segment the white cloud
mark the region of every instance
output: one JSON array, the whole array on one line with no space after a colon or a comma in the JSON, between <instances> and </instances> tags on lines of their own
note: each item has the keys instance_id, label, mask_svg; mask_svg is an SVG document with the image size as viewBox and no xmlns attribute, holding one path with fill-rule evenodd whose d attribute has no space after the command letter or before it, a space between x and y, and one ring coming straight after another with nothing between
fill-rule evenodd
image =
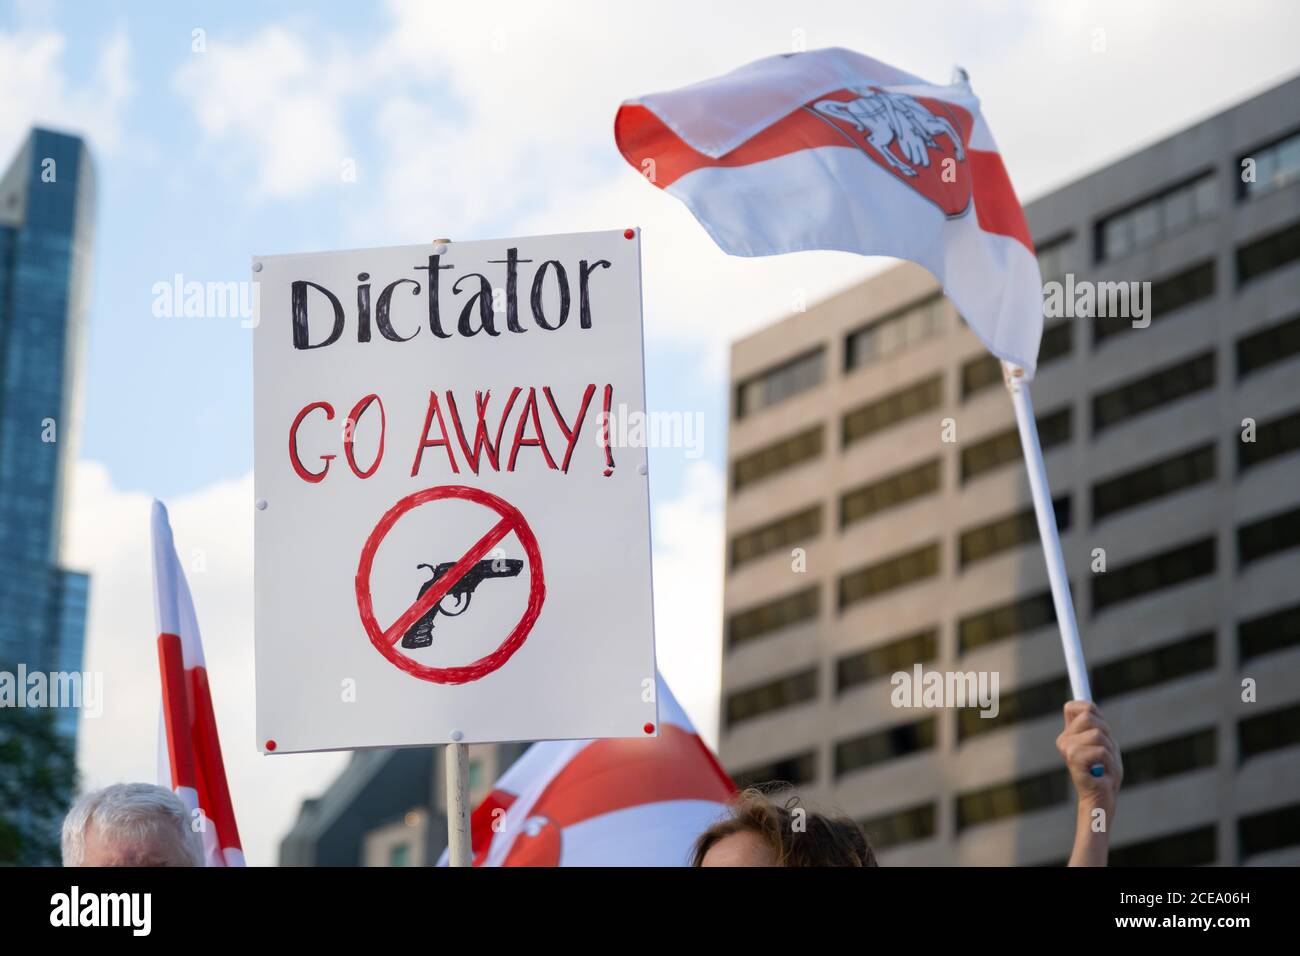
<instances>
[{"instance_id":1,"label":"white cloud","mask_svg":"<svg viewBox=\"0 0 1300 956\"><path fill-rule=\"evenodd\" d=\"M116 31L103 41L91 78L81 85L70 81L64 62L66 40L57 30L41 27L0 33L0 155L11 155L32 125L46 125L83 134L96 151L111 153L118 149L123 139L123 114L132 94L130 42L125 31Z\"/></svg>"},{"instance_id":2,"label":"white cloud","mask_svg":"<svg viewBox=\"0 0 1300 956\"><path fill-rule=\"evenodd\" d=\"M193 591L203 638L223 754L242 840L250 864L274 864L280 840L295 818L301 798L320 793L347 759L343 754L264 756L255 747L254 714L252 598L252 476L214 485L168 502L178 552ZM157 737L160 701L150 547L150 497L116 489L102 464L82 460L77 466L67 527L64 560L68 566L91 573L91 597L84 669L104 674L103 716L81 720L78 759L85 790L120 781L156 781Z\"/></svg>"},{"instance_id":3,"label":"white cloud","mask_svg":"<svg viewBox=\"0 0 1300 956\"><path fill-rule=\"evenodd\" d=\"M716 750L718 738L718 694L721 660L721 588L723 577L723 516L724 480L717 466L699 460L688 467L679 496L656 507L654 514L654 562L656 654L660 672L706 742Z\"/></svg>"},{"instance_id":4,"label":"white cloud","mask_svg":"<svg viewBox=\"0 0 1300 956\"><path fill-rule=\"evenodd\" d=\"M343 52L319 52L299 35L281 26L267 27L243 44L227 44L210 37L206 52L194 52L175 74L176 89L190 104L212 152L229 150L233 160L253 162L257 170L253 193L269 198L293 198L307 195L324 185L343 182L343 163L353 157L344 128L343 109L358 84L353 62Z\"/></svg>"},{"instance_id":5,"label":"white cloud","mask_svg":"<svg viewBox=\"0 0 1300 956\"><path fill-rule=\"evenodd\" d=\"M1295 75L1300 66L1294 38L1300 30L1300 5L1283 1L1230 5L1216 2L1132 3L1125 0L1076 0L1003 9L999 2L986 11L987 29L1004 31L1004 42L984 50L973 37L967 54L952 42L953 56L967 66L1016 188L1028 200L1080 177Z\"/></svg>"},{"instance_id":6,"label":"white cloud","mask_svg":"<svg viewBox=\"0 0 1300 956\"><path fill-rule=\"evenodd\" d=\"M625 98L693 82L796 45L855 47L941 82L957 60L970 71L1022 194L1031 197L1296 69L1291 27L1300 26L1300 8L1283 5L1146 7L1118 1L1036 5L997 0L968 4L921 2L851 17L852 4L813 1L796 8L776 0L756 0L744 14L681 0L645 9L598 2L569 3L559 8L528 2L450 6L411 0L390 0L378 38L341 56L337 35L309 48L285 28L272 26L183 66L178 78L213 145L247 154L264 194L303 197L334 179L350 139L367 145L361 200L343 213L350 246L391 243L640 225L645 229L647 339L700 350L700 363L687 373L714 387L722 377L729 341L792 311L797 296L813 302L878 270L884 262L829 252L744 261L723 255L680 205L619 164L610 131L617 106Z\"/></svg>"}]
</instances>

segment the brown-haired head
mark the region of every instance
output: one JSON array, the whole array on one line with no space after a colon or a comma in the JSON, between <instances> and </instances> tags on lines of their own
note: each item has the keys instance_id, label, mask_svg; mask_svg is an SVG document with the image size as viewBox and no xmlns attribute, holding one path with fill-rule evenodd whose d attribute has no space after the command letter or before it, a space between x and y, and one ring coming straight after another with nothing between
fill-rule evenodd
<instances>
[{"instance_id":1,"label":"brown-haired head","mask_svg":"<svg viewBox=\"0 0 1300 956\"><path fill-rule=\"evenodd\" d=\"M692 856L692 867L762 865L785 867L876 867L876 859L861 827L849 818L827 816L801 807L797 796L791 796L783 803L776 803L760 789L750 788L738 794L730 803L728 816L711 826L697 839Z\"/></svg>"}]
</instances>

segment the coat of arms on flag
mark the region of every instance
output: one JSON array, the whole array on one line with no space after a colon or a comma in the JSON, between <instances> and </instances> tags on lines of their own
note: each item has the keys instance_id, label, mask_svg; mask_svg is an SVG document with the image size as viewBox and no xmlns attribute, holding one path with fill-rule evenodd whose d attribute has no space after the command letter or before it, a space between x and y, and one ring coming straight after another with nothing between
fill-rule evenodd
<instances>
[{"instance_id":1,"label":"coat of arms on flag","mask_svg":"<svg viewBox=\"0 0 1300 956\"><path fill-rule=\"evenodd\" d=\"M856 87L828 94L805 107L828 122L850 142L940 208L949 218L966 214L971 202L971 179L964 169L967 142L973 125L971 115L961 107L928 97L921 98L871 87Z\"/></svg>"}]
</instances>

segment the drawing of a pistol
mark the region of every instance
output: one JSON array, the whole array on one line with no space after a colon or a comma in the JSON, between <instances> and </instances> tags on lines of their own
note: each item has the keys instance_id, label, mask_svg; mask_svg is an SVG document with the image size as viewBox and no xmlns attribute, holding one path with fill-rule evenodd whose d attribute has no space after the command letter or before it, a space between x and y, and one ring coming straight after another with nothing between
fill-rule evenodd
<instances>
[{"instance_id":1,"label":"drawing of a pistol","mask_svg":"<svg viewBox=\"0 0 1300 956\"><path fill-rule=\"evenodd\" d=\"M515 577L519 575L524 561L517 559L480 560L447 590L445 595L408 629L401 641L401 647L410 649L426 647L431 644L435 617L441 612L444 616L453 617L458 616L467 610L475 590L485 579ZM455 566L455 562L444 562L437 565L419 564L417 568L425 568L433 571L433 576L421 585L417 595L422 596Z\"/></svg>"}]
</instances>

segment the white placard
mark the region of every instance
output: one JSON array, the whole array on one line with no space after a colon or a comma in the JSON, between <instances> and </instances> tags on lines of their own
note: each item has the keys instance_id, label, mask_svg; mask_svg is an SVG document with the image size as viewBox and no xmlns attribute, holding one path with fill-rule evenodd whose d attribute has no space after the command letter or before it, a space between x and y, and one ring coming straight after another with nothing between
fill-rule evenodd
<instances>
[{"instance_id":1,"label":"white placard","mask_svg":"<svg viewBox=\"0 0 1300 956\"><path fill-rule=\"evenodd\" d=\"M252 265L260 290L254 340L256 534L255 612L258 746L274 753L464 742L645 736L657 733L646 447L618 447L616 421L644 414L639 232L632 230L257 258Z\"/></svg>"}]
</instances>

